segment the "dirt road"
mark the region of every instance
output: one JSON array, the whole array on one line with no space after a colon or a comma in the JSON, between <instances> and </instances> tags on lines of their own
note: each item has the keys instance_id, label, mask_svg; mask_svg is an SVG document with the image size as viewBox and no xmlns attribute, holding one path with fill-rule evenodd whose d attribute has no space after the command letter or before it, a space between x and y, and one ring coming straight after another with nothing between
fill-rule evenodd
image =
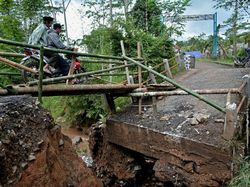
<instances>
[{"instance_id":1,"label":"dirt road","mask_svg":"<svg viewBox=\"0 0 250 187\"><path fill-rule=\"evenodd\" d=\"M138 108L129 108L125 111L114 116L112 118L146 127L162 133L173 134L177 136L180 136L210 144L214 144L219 145L223 142L220 135L222 135L224 114L205 103L192 96L170 96L158 101L157 104L157 114L153 115L152 108L144 107L144 115L133 115L137 113ZM237 69L222 65L211 63L206 63L198 62L196 65L196 69L192 69L180 76L176 78L177 82L191 89L208 89L231 88L239 88L242 83L242 78L245 74L249 73L249 69ZM226 103L226 95L206 95L206 97L219 104L220 106L225 107ZM201 114L206 118L204 123L196 124L189 124L195 114ZM233 97L234 101L237 103L237 98Z\"/></svg>"}]
</instances>

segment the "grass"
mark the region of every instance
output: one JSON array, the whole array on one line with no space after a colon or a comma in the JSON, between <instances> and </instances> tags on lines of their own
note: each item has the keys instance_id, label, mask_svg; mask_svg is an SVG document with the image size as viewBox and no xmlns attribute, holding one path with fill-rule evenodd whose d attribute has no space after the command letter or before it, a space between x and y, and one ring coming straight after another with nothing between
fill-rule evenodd
<instances>
[{"instance_id":1,"label":"grass","mask_svg":"<svg viewBox=\"0 0 250 187\"><path fill-rule=\"evenodd\" d=\"M230 181L229 186L232 187L246 187L250 186L250 158L248 157L247 157L242 161L240 163L240 168L238 172L232 180Z\"/></svg>"},{"instance_id":2,"label":"grass","mask_svg":"<svg viewBox=\"0 0 250 187\"><path fill-rule=\"evenodd\" d=\"M218 59L210 58L200 58L195 60L198 62L205 62L203 61L208 62L215 63L227 65L233 65L233 59L229 58L226 59L222 58L216 58Z\"/></svg>"}]
</instances>

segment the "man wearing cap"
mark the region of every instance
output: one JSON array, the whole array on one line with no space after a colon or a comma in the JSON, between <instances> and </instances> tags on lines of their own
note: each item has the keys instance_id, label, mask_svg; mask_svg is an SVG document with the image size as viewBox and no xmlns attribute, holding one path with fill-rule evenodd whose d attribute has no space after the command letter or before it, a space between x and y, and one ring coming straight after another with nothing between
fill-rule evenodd
<instances>
[{"instance_id":1,"label":"man wearing cap","mask_svg":"<svg viewBox=\"0 0 250 187\"><path fill-rule=\"evenodd\" d=\"M36 28L32 33L30 37L29 36L29 40L28 43L34 45L38 45L47 46L47 32L50 28L51 27L53 22L53 18L49 16L44 16L43 19L43 23L39 24Z\"/></svg>"}]
</instances>

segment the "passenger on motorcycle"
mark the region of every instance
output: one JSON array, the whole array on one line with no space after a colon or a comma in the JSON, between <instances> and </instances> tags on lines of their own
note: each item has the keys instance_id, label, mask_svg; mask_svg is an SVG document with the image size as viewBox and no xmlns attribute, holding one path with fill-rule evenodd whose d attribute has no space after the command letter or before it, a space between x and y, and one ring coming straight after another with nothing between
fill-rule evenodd
<instances>
[{"instance_id":1,"label":"passenger on motorcycle","mask_svg":"<svg viewBox=\"0 0 250 187\"><path fill-rule=\"evenodd\" d=\"M48 73L50 73L49 65L53 67L58 66L60 70L63 75L67 75L69 70L69 65L65 59L57 53L52 53L54 52L47 51L45 56L49 58L49 62L44 67L44 71ZM55 23L53 26L53 29L48 30L47 41L47 47L51 48L55 48L62 49L71 50L72 48L65 46L61 40L59 35L62 29L62 27L59 23Z\"/></svg>"},{"instance_id":2,"label":"passenger on motorcycle","mask_svg":"<svg viewBox=\"0 0 250 187\"><path fill-rule=\"evenodd\" d=\"M35 30L34 30L29 38L29 39L28 43L34 45L38 45L47 46L47 36L48 36L47 32L50 28L51 27L53 22L53 18L49 16L44 16L43 18L43 22L37 26Z\"/></svg>"}]
</instances>

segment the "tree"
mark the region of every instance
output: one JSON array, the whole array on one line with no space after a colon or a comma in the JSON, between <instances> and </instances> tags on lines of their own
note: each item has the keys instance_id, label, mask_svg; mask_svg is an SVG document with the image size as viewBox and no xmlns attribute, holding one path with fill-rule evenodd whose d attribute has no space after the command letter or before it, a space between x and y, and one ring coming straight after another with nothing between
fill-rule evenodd
<instances>
[{"instance_id":1,"label":"tree","mask_svg":"<svg viewBox=\"0 0 250 187\"><path fill-rule=\"evenodd\" d=\"M237 35L239 32L240 31L244 31L245 29L249 29L249 23L247 23L246 18L247 15L249 18L249 13L247 8L249 7L249 0L214 0L216 3L215 7L218 8L222 8L229 11L229 10L233 10L233 12L230 18L223 23L225 24L224 26L228 27L228 28L225 34L228 38L229 36L232 41L233 45L233 55L236 55L237 49Z\"/></svg>"},{"instance_id":2,"label":"tree","mask_svg":"<svg viewBox=\"0 0 250 187\"><path fill-rule=\"evenodd\" d=\"M181 36L184 30L184 25L183 21L181 17L188 6L190 6L190 1L192 0L178 0L174 1L160 1L160 5L162 13L164 20L163 20L166 25L166 29L168 33L171 36L176 35Z\"/></svg>"},{"instance_id":3,"label":"tree","mask_svg":"<svg viewBox=\"0 0 250 187\"><path fill-rule=\"evenodd\" d=\"M131 12L132 17L137 28L140 28L145 31L153 34L157 36L158 35L160 34L161 30L161 26L160 21L161 11L158 3L154 0L137 0Z\"/></svg>"}]
</instances>

